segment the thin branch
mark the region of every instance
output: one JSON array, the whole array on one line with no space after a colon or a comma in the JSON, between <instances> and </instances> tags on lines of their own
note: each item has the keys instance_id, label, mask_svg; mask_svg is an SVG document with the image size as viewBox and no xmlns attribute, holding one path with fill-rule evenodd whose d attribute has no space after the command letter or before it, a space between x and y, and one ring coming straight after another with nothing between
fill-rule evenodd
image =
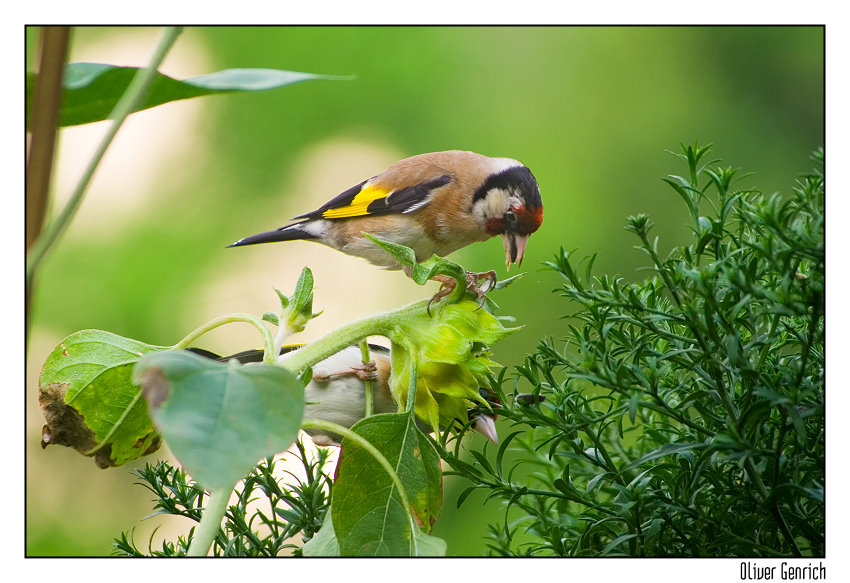
<instances>
[{"instance_id":1,"label":"thin branch","mask_svg":"<svg viewBox=\"0 0 850 583\"><path fill-rule=\"evenodd\" d=\"M144 99L160 65L181 31L180 27L166 27L148 66L137 73L129 86L110 114L111 123L73 192L70 199L57 218L50 223L32 246L27 256L26 277L27 288L31 287L36 270L47 253L66 230L79 208L91 180L104 155L126 118L133 112Z\"/></svg>"},{"instance_id":2,"label":"thin branch","mask_svg":"<svg viewBox=\"0 0 850 583\"><path fill-rule=\"evenodd\" d=\"M70 27L43 27L40 36L40 62L38 75L35 85L31 112L31 139L28 152L26 174L26 247L28 250L41 232L46 210L54 153L57 127L62 96L62 78L70 40Z\"/></svg>"},{"instance_id":3,"label":"thin branch","mask_svg":"<svg viewBox=\"0 0 850 583\"><path fill-rule=\"evenodd\" d=\"M39 71L34 90L32 109L29 113L32 118L30 140L26 171L26 248L28 251L41 233L48 204L48 197L55 147L57 127L62 94L62 79L70 38L70 27L45 27L40 31L41 50ZM32 289L32 280L27 276L25 309L27 328L29 323L29 312Z\"/></svg>"}]
</instances>

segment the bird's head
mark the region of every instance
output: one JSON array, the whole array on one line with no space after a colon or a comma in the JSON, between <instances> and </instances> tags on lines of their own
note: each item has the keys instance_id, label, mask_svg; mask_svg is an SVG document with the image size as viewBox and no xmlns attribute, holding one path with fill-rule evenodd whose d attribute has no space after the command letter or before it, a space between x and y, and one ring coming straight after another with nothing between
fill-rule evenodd
<instances>
[{"instance_id":1,"label":"bird's head","mask_svg":"<svg viewBox=\"0 0 850 583\"><path fill-rule=\"evenodd\" d=\"M543 219L543 205L537 181L529 169L520 163L510 159L508 166L491 174L475 192L473 198L473 215L483 223L484 230L488 236L500 235L503 240L506 257L506 266L508 270L513 263L521 265L529 236L539 228Z\"/></svg>"}]
</instances>

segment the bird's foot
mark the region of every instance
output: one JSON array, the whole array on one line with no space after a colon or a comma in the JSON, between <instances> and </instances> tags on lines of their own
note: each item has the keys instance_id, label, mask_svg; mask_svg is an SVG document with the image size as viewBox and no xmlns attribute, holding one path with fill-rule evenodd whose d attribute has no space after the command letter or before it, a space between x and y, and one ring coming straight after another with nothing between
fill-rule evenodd
<instances>
[{"instance_id":1,"label":"bird's foot","mask_svg":"<svg viewBox=\"0 0 850 583\"><path fill-rule=\"evenodd\" d=\"M441 283L441 288L432 296L427 305L427 309L430 316L430 305L435 302L438 302L455 291L458 282L453 277L442 275L435 275L432 279Z\"/></svg>"},{"instance_id":2,"label":"bird's foot","mask_svg":"<svg viewBox=\"0 0 850 583\"><path fill-rule=\"evenodd\" d=\"M491 270L486 272L466 272L466 289L473 292L479 300L479 305L483 306L486 296L486 292L492 289L497 283L496 271ZM430 305L441 300L445 297L453 293L457 285L457 281L452 277L444 275L435 275L432 279L441 283L441 287L428 302L427 309L430 316Z\"/></svg>"},{"instance_id":3,"label":"bird's foot","mask_svg":"<svg viewBox=\"0 0 850 583\"><path fill-rule=\"evenodd\" d=\"M317 382L327 382L335 378L344 376L353 375L364 381L378 381L377 367L375 361L371 361L360 366L352 367L348 369L332 373L314 373L313 380Z\"/></svg>"},{"instance_id":4,"label":"bird's foot","mask_svg":"<svg viewBox=\"0 0 850 583\"><path fill-rule=\"evenodd\" d=\"M497 276L494 270L484 272L466 272L467 284L467 288L475 293L483 305L485 298L485 293L494 288L497 282ZM483 281L482 285L477 284L479 281Z\"/></svg>"}]
</instances>

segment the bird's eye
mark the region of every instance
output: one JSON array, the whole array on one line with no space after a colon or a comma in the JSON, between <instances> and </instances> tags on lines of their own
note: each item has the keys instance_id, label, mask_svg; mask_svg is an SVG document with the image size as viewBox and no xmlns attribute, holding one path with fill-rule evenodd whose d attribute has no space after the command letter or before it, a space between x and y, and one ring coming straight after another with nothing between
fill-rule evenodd
<instances>
[{"instance_id":1,"label":"bird's eye","mask_svg":"<svg viewBox=\"0 0 850 583\"><path fill-rule=\"evenodd\" d=\"M505 223L508 228L516 227L518 224L518 220L516 215L513 210L509 210L504 214L504 219Z\"/></svg>"}]
</instances>

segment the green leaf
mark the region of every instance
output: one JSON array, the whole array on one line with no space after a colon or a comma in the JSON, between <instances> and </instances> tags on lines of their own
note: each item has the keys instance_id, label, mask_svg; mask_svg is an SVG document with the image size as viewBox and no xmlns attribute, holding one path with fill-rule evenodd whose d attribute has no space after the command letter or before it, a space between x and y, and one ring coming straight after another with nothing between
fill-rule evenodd
<instances>
[{"instance_id":1,"label":"green leaf","mask_svg":"<svg viewBox=\"0 0 850 583\"><path fill-rule=\"evenodd\" d=\"M312 313L314 277L310 268L305 266L302 271L297 282L293 295L289 300L288 306L284 305L280 318L286 317L289 327L294 331L302 331L310 320L320 315L322 312Z\"/></svg>"},{"instance_id":2,"label":"green leaf","mask_svg":"<svg viewBox=\"0 0 850 583\"><path fill-rule=\"evenodd\" d=\"M505 288L517 281L519 279L525 277L528 273L522 272L513 276L497 281L494 287L495 290L500 290Z\"/></svg>"},{"instance_id":3,"label":"green leaf","mask_svg":"<svg viewBox=\"0 0 850 583\"><path fill-rule=\"evenodd\" d=\"M301 314L303 313L309 316L312 314L312 308L314 280L312 272L309 267L304 267L296 284L295 290L291 300L291 309L296 313Z\"/></svg>"},{"instance_id":4,"label":"green leaf","mask_svg":"<svg viewBox=\"0 0 850 583\"><path fill-rule=\"evenodd\" d=\"M225 93L269 90L308 80L338 80L354 78L270 69L227 69L213 73L201 75L180 81L158 72L152 83L149 95L136 111L151 108L168 102L206 95ZM64 90L59 125L69 126L105 120L140 69L132 67L120 67L106 64L88 63L73 63L66 65L63 83ZM29 129L31 107L37 75L33 73L27 73L26 83L27 115L26 124Z\"/></svg>"},{"instance_id":5,"label":"green leaf","mask_svg":"<svg viewBox=\"0 0 850 583\"><path fill-rule=\"evenodd\" d=\"M457 287L450 297L456 301L464 296L466 288L466 271L459 265L446 259L433 254L429 259L415 265L412 270L411 277L417 284L424 285L436 275L445 275L454 278L457 283Z\"/></svg>"},{"instance_id":6,"label":"green leaf","mask_svg":"<svg viewBox=\"0 0 850 583\"><path fill-rule=\"evenodd\" d=\"M456 280L457 285L451 296L452 301L458 301L464 296L466 289L466 271L459 265L447 259L434 255L421 263L417 263L415 253L411 248L384 240L367 233L363 233L365 237L369 239L391 255L402 264L411 267L411 280L422 286L436 275L446 275Z\"/></svg>"},{"instance_id":7,"label":"green leaf","mask_svg":"<svg viewBox=\"0 0 850 583\"><path fill-rule=\"evenodd\" d=\"M272 312L265 312L262 317L262 320L269 322L277 326L279 325L279 315Z\"/></svg>"},{"instance_id":8,"label":"green leaf","mask_svg":"<svg viewBox=\"0 0 850 583\"><path fill-rule=\"evenodd\" d=\"M229 487L251 471L259 459L287 449L295 440L303 418L304 398L303 386L293 374L282 367L261 364L241 365L235 360L223 364L183 351L169 351L145 355L135 367L134 380L141 385L154 421L164 436L172 452L181 462L189 474L208 489Z\"/></svg>"},{"instance_id":9,"label":"green leaf","mask_svg":"<svg viewBox=\"0 0 850 583\"><path fill-rule=\"evenodd\" d=\"M305 266L302 271L296 284L294 292L291 297L285 295L279 290L275 289L281 303L281 309L280 316L274 316L273 319L268 318L269 314L264 315L264 319L271 321L277 325L286 327L290 333L302 332L309 321L322 313L312 313L314 277L310 268Z\"/></svg>"},{"instance_id":10,"label":"green leaf","mask_svg":"<svg viewBox=\"0 0 850 583\"><path fill-rule=\"evenodd\" d=\"M587 485L585 490L586 494L592 494L593 490L599 485L604 478L608 475L607 472L603 472L598 474L588 481Z\"/></svg>"},{"instance_id":11,"label":"green leaf","mask_svg":"<svg viewBox=\"0 0 850 583\"><path fill-rule=\"evenodd\" d=\"M629 534L624 534L617 537L606 545L602 551L601 555L605 556L607 555L618 546L624 542L632 539L638 537L638 534L631 533Z\"/></svg>"},{"instance_id":12,"label":"green leaf","mask_svg":"<svg viewBox=\"0 0 850 583\"><path fill-rule=\"evenodd\" d=\"M416 541L416 556L446 556L447 546L446 541L440 538L420 532L415 532L414 534Z\"/></svg>"},{"instance_id":13,"label":"green leaf","mask_svg":"<svg viewBox=\"0 0 850 583\"><path fill-rule=\"evenodd\" d=\"M459 508L470 494L480 487L478 486L471 486L463 490L459 496L456 503L456 507Z\"/></svg>"},{"instance_id":14,"label":"green leaf","mask_svg":"<svg viewBox=\"0 0 850 583\"><path fill-rule=\"evenodd\" d=\"M70 335L61 342L47 358L41 371L39 400L46 422L43 431L43 445L58 444L72 447L84 455L93 456L100 467L117 466L157 450L161 441L150 419L139 389L132 382L132 368L141 356L147 353L166 349L98 330L83 330Z\"/></svg>"},{"instance_id":15,"label":"green leaf","mask_svg":"<svg viewBox=\"0 0 850 583\"><path fill-rule=\"evenodd\" d=\"M439 320L456 328L468 339L487 345L491 345L519 329L518 327L505 328L497 318L485 310L478 309L474 301L467 301L446 306L437 316Z\"/></svg>"},{"instance_id":16,"label":"green leaf","mask_svg":"<svg viewBox=\"0 0 850 583\"><path fill-rule=\"evenodd\" d=\"M369 233L363 233L364 236L376 244L391 255L398 261L404 265L412 267L416 264L416 259L415 252L410 248L405 246L381 239ZM416 282L422 285L422 283Z\"/></svg>"},{"instance_id":17,"label":"green leaf","mask_svg":"<svg viewBox=\"0 0 850 583\"><path fill-rule=\"evenodd\" d=\"M356 444L344 439L338 469L338 477L334 485L331 512L341 554L345 556L406 556L424 553L431 554L440 547L430 538L423 538L416 528L410 524L397 491L390 477L369 453ZM418 522L427 532L440 513L442 502L442 480L438 454L428 439L420 433L410 415L402 414L380 414L360 421L351 428L367 440L382 453L394 468L404 487Z\"/></svg>"},{"instance_id":18,"label":"green leaf","mask_svg":"<svg viewBox=\"0 0 850 583\"><path fill-rule=\"evenodd\" d=\"M690 451L707 447L707 443L666 443L657 449L628 464L624 469L627 470L638 467L643 463L671 455Z\"/></svg>"},{"instance_id":19,"label":"green leaf","mask_svg":"<svg viewBox=\"0 0 850 583\"><path fill-rule=\"evenodd\" d=\"M438 324L432 327L431 333L423 338L422 347L431 362L458 364L463 363L469 359L471 347L471 341L456 328L447 324Z\"/></svg>"},{"instance_id":20,"label":"green leaf","mask_svg":"<svg viewBox=\"0 0 850 583\"><path fill-rule=\"evenodd\" d=\"M641 400L641 392L634 392L631 396L628 403L628 414L630 422L633 423L635 422L638 406Z\"/></svg>"}]
</instances>

